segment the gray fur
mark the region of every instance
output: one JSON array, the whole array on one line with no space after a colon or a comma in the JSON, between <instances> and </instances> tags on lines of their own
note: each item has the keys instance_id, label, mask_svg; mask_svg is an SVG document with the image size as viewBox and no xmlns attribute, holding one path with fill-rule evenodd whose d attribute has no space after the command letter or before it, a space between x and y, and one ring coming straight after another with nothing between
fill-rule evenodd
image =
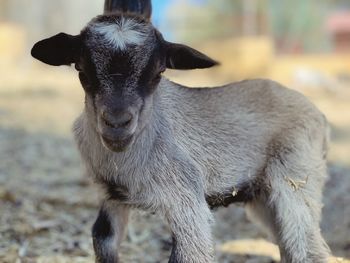
<instances>
[{"instance_id":1,"label":"gray fur","mask_svg":"<svg viewBox=\"0 0 350 263\"><path fill-rule=\"evenodd\" d=\"M98 247L100 254L110 255L114 251L113 258L118 258L117 251L126 222L127 213L130 208L137 208L158 213L169 223L175 242L171 257L169 262L194 263L214 262L214 256L211 227L213 221L212 214L206 201L206 196L214 196L236 188L238 192L241 185L251 185L252 198L247 204L251 215L255 215L271 232L280 248L283 263L326 263L328 255L328 249L320 233L321 197L326 175L326 156L328 136L328 124L322 113L302 95L269 80L250 80L215 88L187 88L163 78L148 95L141 95L140 79L150 61L158 45L165 44L171 49L170 56L182 49L181 56L191 56L183 64L175 56L167 58L169 68L195 68L192 58L198 61L198 67L207 67L214 64L212 60L185 46L175 46L163 41L150 23L136 19L133 28L140 28L144 38L142 45L137 45L136 41L119 41L124 44L122 54L111 41L106 41L94 29L98 23L105 25L116 22L121 16L100 16L92 21L82 32L82 41L93 66L98 90L94 92L86 92L85 109L74 125L75 138L88 173L97 183L108 188L102 209L108 210L108 218L114 217L115 238L97 242L106 246ZM122 151L111 149L102 138L105 131L117 130L120 138L126 133L133 135L133 141ZM132 114L132 121L122 129L107 127L103 120L104 111L113 116L117 104L120 110ZM125 60L121 66L130 66L129 72L115 79L108 70L116 54ZM39 45L34 54L46 61L40 50L45 43ZM87 61L76 61L79 70L84 71ZM156 69L161 71L162 66L160 61ZM101 262L108 262L108 259L97 259ZM82 85L89 91L89 84Z\"/></svg>"},{"instance_id":2,"label":"gray fur","mask_svg":"<svg viewBox=\"0 0 350 263\"><path fill-rule=\"evenodd\" d=\"M190 89L163 79L156 92L151 116L146 127L135 142L125 153L113 153L103 147L94 128L92 113L88 106L75 124L75 133L79 148L89 171L98 180L112 180L118 184L126 186L129 191L128 205L157 212L165 216L178 240L179 262L212 262L213 258L210 227L212 217L204 199L204 195L219 193L235 185L256 180L261 180L262 196L257 196L254 203L262 203L265 209L256 209L268 214L268 222L272 226L282 252L283 261L289 263L326 262L328 251L320 234L319 226L321 206L321 193L326 175L326 167L324 157L327 124L322 114L301 95L274 82L266 80L245 81L214 89ZM285 177L298 181L309 177L305 186L295 190L288 184Z\"/></svg>"}]
</instances>

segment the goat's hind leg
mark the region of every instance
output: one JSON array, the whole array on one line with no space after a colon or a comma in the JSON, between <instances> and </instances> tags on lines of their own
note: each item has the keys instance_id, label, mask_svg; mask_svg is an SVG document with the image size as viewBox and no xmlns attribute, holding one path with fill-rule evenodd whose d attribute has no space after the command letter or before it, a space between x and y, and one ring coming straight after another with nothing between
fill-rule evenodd
<instances>
[{"instance_id":1,"label":"goat's hind leg","mask_svg":"<svg viewBox=\"0 0 350 263\"><path fill-rule=\"evenodd\" d=\"M282 263L326 263L329 255L328 247L321 235L319 225L320 221L321 207L322 175L314 173L317 172L326 173L318 169L311 171L310 176L306 182L302 181L299 176L293 176L292 172L287 173L280 169L272 169L267 169L266 178L268 182L266 187L252 202L247 205L248 211L250 210L250 214L258 218L260 222L270 230L280 249Z\"/></svg>"}]
</instances>

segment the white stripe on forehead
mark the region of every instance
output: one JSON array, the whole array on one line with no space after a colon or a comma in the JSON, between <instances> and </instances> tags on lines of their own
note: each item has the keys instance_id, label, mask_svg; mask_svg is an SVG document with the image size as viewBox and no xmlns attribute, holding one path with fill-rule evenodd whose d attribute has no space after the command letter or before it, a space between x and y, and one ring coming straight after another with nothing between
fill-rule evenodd
<instances>
[{"instance_id":1,"label":"white stripe on forehead","mask_svg":"<svg viewBox=\"0 0 350 263\"><path fill-rule=\"evenodd\" d=\"M134 20L121 17L116 23L105 22L97 23L92 25L91 30L96 33L102 35L105 41L115 49L124 50L126 49L127 45L139 45L143 44L146 39L148 35L148 30L143 29L143 27Z\"/></svg>"}]
</instances>

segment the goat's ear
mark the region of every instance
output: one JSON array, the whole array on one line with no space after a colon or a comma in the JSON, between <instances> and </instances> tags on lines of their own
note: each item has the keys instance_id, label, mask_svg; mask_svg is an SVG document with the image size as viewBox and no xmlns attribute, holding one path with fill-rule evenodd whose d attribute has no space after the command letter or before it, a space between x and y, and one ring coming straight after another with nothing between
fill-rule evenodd
<instances>
[{"instance_id":1,"label":"goat's ear","mask_svg":"<svg viewBox=\"0 0 350 263\"><path fill-rule=\"evenodd\" d=\"M76 36L69 35L64 33L60 33L50 38L45 39L36 43L33 47L31 51L31 55L35 58L39 60L44 63L55 66L65 65L69 65L75 62L77 56L81 46L81 40L80 35Z\"/></svg>"},{"instance_id":2,"label":"goat's ear","mask_svg":"<svg viewBox=\"0 0 350 263\"><path fill-rule=\"evenodd\" d=\"M187 70L194 69L198 69L209 68L219 64L218 62L210 58L204 54L192 48L185 45L172 43L167 42L167 57L166 62L167 68L172 69Z\"/></svg>"}]
</instances>

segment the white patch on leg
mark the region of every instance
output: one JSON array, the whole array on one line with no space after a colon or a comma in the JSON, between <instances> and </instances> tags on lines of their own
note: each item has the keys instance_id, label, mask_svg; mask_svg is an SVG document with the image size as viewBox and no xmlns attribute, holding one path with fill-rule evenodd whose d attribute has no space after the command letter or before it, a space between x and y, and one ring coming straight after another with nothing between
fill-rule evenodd
<instances>
[{"instance_id":1,"label":"white patch on leg","mask_svg":"<svg viewBox=\"0 0 350 263\"><path fill-rule=\"evenodd\" d=\"M148 32L142 30L142 27L133 19L122 18L114 23L109 23L107 22L94 24L91 29L97 33L103 36L105 41L115 49L124 50L126 49L127 45L139 45L143 44L146 39L148 35Z\"/></svg>"}]
</instances>

